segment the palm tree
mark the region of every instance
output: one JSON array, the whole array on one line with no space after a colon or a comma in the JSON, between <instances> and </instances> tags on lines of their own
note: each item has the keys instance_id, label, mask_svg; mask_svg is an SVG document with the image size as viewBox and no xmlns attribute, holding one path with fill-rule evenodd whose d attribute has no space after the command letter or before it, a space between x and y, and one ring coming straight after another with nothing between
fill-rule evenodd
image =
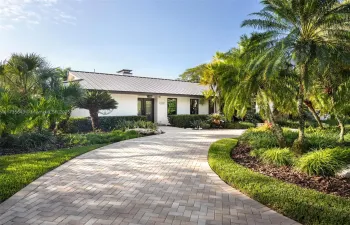
<instances>
[{"instance_id":1,"label":"palm tree","mask_svg":"<svg viewBox=\"0 0 350 225\"><path fill-rule=\"evenodd\" d=\"M332 114L337 120L340 128L339 141L344 143L344 138L345 130L344 121L347 116L350 112L350 104L348 100L350 97L350 60L349 62L350 53L342 55L337 54L331 51L327 51L322 54L322 59L316 61L313 66L314 67L313 72L317 74L317 78L314 82L313 88L313 98L319 108L321 108L323 112Z\"/></svg>"},{"instance_id":2,"label":"palm tree","mask_svg":"<svg viewBox=\"0 0 350 225\"><path fill-rule=\"evenodd\" d=\"M350 32L350 4L348 1L328 0L264 0L260 2L265 6L260 12L253 13L254 19L245 20L242 24L243 27L252 27L263 31L260 40L260 46L265 49L256 60L256 66L261 60L270 59L267 68L267 72L271 72L287 59L294 66L298 76L297 107L299 118L299 136L294 145L294 149L302 150L305 146L305 115L303 107L306 90L308 89L311 79L310 66L318 56L319 49L331 49L340 52L348 51L350 46L349 38Z\"/></svg>"},{"instance_id":3,"label":"palm tree","mask_svg":"<svg viewBox=\"0 0 350 225\"><path fill-rule=\"evenodd\" d=\"M260 64L253 69L249 67L250 62L254 60L255 56L258 53L250 49L256 45L256 34L253 34L251 38L245 36L241 37L240 48L231 50L232 57L228 57L225 62L226 66L226 72L222 74L221 81L220 80L222 89L225 93L225 97L224 112L227 117L232 117L233 112L236 110L241 117L245 115L247 111L251 106L252 99L256 99L256 103L259 105L260 113L265 115L265 116L272 126L272 131L278 141L280 147L286 147L286 141L283 135L283 131L276 121L276 109L289 109L288 104L292 101L284 101L285 97L292 98L292 92L286 81L281 81L280 77L287 74L291 77L291 75L288 69L280 69L275 71L275 73L265 73L265 67L266 61L261 61ZM232 69L228 69L230 65Z\"/></svg>"},{"instance_id":4,"label":"palm tree","mask_svg":"<svg viewBox=\"0 0 350 225\"><path fill-rule=\"evenodd\" d=\"M202 64L198 66L195 66L197 67L187 69L184 73L182 73L179 77L180 80L190 82L194 82L199 83L204 70L206 70L206 64Z\"/></svg>"},{"instance_id":5,"label":"palm tree","mask_svg":"<svg viewBox=\"0 0 350 225\"><path fill-rule=\"evenodd\" d=\"M46 91L48 83L54 83L58 85L57 81L55 78L56 74L50 66L45 60L45 59L34 53L29 54L13 54L4 66L3 72L0 75L5 86L10 90L19 93L22 97L23 101L21 102L26 106L31 95L39 95Z\"/></svg>"},{"instance_id":6,"label":"palm tree","mask_svg":"<svg viewBox=\"0 0 350 225\"><path fill-rule=\"evenodd\" d=\"M78 107L81 108L89 110L90 115L91 119L92 125L93 130L97 130L99 126L99 119L98 115L100 110L116 109L118 104L107 91L93 90L87 90L85 94L77 104Z\"/></svg>"},{"instance_id":7,"label":"palm tree","mask_svg":"<svg viewBox=\"0 0 350 225\"><path fill-rule=\"evenodd\" d=\"M66 81L68 77L68 72L72 69L69 67L63 68L59 67L57 69L56 67L56 72L57 72L59 77L60 77L61 80Z\"/></svg>"}]
</instances>

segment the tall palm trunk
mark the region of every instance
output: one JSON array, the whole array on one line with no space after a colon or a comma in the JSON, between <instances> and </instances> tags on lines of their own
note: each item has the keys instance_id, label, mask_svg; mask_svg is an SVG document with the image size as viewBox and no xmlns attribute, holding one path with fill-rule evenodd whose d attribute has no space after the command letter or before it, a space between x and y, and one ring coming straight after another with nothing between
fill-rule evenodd
<instances>
[{"instance_id":1,"label":"tall palm trunk","mask_svg":"<svg viewBox=\"0 0 350 225\"><path fill-rule=\"evenodd\" d=\"M336 118L338 122L340 130L339 138L339 142L343 143L344 142L345 128L343 121L337 114L336 117Z\"/></svg>"},{"instance_id":2,"label":"tall palm trunk","mask_svg":"<svg viewBox=\"0 0 350 225\"><path fill-rule=\"evenodd\" d=\"M307 63L305 63L300 66L299 91L297 99L297 108L299 119L298 139L293 143L293 151L298 154L302 154L303 151L305 147L305 113L303 108L304 100L304 93L305 91L304 80L307 74Z\"/></svg>"},{"instance_id":3,"label":"tall palm trunk","mask_svg":"<svg viewBox=\"0 0 350 225\"><path fill-rule=\"evenodd\" d=\"M311 113L318 124L318 126L322 129L324 129L323 125L320 118L315 109L313 106L312 102L311 101L306 99L305 101L304 99L304 103L308 108L308 109Z\"/></svg>"}]
</instances>

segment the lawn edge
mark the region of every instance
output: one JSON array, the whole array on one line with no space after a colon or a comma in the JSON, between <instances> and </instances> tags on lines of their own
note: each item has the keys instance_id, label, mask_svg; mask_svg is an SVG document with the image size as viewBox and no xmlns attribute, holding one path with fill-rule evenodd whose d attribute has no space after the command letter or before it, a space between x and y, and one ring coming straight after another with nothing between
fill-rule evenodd
<instances>
[{"instance_id":1,"label":"lawn edge","mask_svg":"<svg viewBox=\"0 0 350 225\"><path fill-rule=\"evenodd\" d=\"M336 196L323 193L309 189L300 187L294 184L287 183L271 177L255 172L236 163L232 160L230 155L232 150L238 143L238 139L229 139L225 138L213 143L209 148L208 157L208 163L212 170L225 182L253 199L294 220L304 224L333 224L346 225L350 224L350 200Z\"/></svg>"}]
</instances>

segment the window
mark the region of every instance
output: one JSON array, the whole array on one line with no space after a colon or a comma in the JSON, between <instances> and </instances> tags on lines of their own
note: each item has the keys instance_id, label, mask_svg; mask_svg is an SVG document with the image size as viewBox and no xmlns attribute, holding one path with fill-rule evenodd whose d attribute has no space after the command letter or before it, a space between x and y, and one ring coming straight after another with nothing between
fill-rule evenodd
<instances>
[{"instance_id":1,"label":"window","mask_svg":"<svg viewBox=\"0 0 350 225\"><path fill-rule=\"evenodd\" d=\"M176 115L177 113L177 99L175 98L168 98L167 101L167 114L170 115Z\"/></svg>"},{"instance_id":2,"label":"window","mask_svg":"<svg viewBox=\"0 0 350 225\"><path fill-rule=\"evenodd\" d=\"M190 114L198 114L198 108L199 100L197 99L190 99Z\"/></svg>"},{"instance_id":3,"label":"window","mask_svg":"<svg viewBox=\"0 0 350 225\"><path fill-rule=\"evenodd\" d=\"M215 104L212 100L211 98L209 101L209 114L211 114L215 113Z\"/></svg>"}]
</instances>

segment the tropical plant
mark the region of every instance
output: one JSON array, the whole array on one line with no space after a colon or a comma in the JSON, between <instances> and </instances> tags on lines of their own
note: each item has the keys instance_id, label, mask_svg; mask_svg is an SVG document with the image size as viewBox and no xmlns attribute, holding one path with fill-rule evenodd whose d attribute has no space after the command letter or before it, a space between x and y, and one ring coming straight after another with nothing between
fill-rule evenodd
<instances>
[{"instance_id":1,"label":"tropical plant","mask_svg":"<svg viewBox=\"0 0 350 225\"><path fill-rule=\"evenodd\" d=\"M72 69L69 67L63 68L59 67L55 69L57 70L56 71L61 80L66 81L68 78L68 72Z\"/></svg>"},{"instance_id":2,"label":"tropical plant","mask_svg":"<svg viewBox=\"0 0 350 225\"><path fill-rule=\"evenodd\" d=\"M299 136L294 145L294 149L303 149L305 145L305 115L303 107L306 93L310 85L311 78L310 67L317 57L320 50L331 50L340 54L349 49L350 45L349 39L350 31L350 1L326 0L265 0L261 2L264 8L259 12L251 14L256 18L243 21L242 27L252 27L263 31L260 35L260 39L257 48L264 49L255 60L254 65L258 66L261 61L268 60L265 70L266 75L270 73L287 61L295 68L298 82L297 97L297 107L299 118Z\"/></svg>"},{"instance_id":3,"label":"tropical plant","mask_svg":"<svg viewBox=\"0 0 350 225\"><path fill-rule=\"evenodd\" d=\"M179 76L179 79L183 81L194 82L195 82L199 83L201 79L202 75L204 72L205 69L206 71L207 64L202 64L193 68L187 69L184 73Z\"/></svg>"},{"instance_id":4,"label":"tropical plant","mask_svg":"<svg viewBox=\"0 0 350 225\"><path fill-rule=\"evenodd\" d=\"M116 109L118 104L107 91L93 90L88 90L82 97L78 103L77 101L77 107L89 110L90 115L93 129L95 131L98 129L99 125L99 119L98 115L100 110L103 110Z\"/></svg>"},{"instance_id":5,"label":"tropical plant","mask_svg":"<svg viewBox=\"0 0 350 225\"><path fill-rule=\"evenodd\" d=\"M29 54L13 54L10 58L5 64L3 68L3 72L0 74L0 78L5 87L9 88L13 92L19 93L22 97L22 106L26 106L28 103L28 101L32 95L39 95L48 90L48 84L55 85L59 85L56 78L56 74L54 70L50 66L42 57L34 53Z\"/></svg>"}]
</instances>

